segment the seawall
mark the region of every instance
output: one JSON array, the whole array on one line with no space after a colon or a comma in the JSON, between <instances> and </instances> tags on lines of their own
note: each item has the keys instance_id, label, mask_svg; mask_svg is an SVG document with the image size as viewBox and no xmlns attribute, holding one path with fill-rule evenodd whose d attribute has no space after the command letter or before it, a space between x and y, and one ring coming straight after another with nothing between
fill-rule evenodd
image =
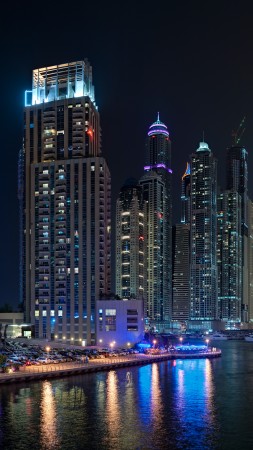
<instances>
[{"instance_id":1,"label":"seawall","mask_svg":"<svg viewBox=\"0 0 253 450\"><path fill-rule=\"evenodd\" d=\"M217 349L217 350L213 352L190 354L177 354L155 355L145 355L145 357L133 357L123 361L119 359L96 363L90 362L87 364L83 364L77 367L66 367L63 369L59 369L53 366L48 367L46 366L40 366L44 370L32 371L23 371L7 374L0 374L0 384L5 384L50 379L96 372L107 371L132 366L137 366L170 360L201 359L209 358L210 359L221 357L221 351Z\"/></svg>"}]
</instances>

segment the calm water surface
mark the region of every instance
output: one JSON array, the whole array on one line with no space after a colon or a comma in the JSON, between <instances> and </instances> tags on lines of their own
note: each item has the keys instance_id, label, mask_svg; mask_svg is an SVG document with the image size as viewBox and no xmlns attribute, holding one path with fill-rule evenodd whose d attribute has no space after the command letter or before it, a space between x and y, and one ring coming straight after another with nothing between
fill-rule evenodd
<instances>
[{"instance_id":1,"label":"calm water surface","mask_svg":"<svg viewBox=\"0 0 253 450\"><path fill-rule=\"evenodd\" d=\"M215 342L223 351L222 359L212 360L171 361L144 366L72 377L63 379L5 386L0 386L0 450L58 450L106 449L111 450L181 449L220 450L253 450L253 343L237 341Z\"/></svg>"}]
</instances>

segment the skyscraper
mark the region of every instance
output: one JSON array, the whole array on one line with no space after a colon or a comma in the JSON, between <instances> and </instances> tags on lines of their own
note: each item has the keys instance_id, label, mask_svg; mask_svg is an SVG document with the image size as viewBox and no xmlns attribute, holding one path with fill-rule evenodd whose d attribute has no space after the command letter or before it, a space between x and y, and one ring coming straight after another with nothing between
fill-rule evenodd
<instances>
[{"instance_id":1,"label":"skyscraper","mask_svg":"<svg viewBox=\"0 0 253 450\"><path fill-rule=\"evenodd\" d=\"M182 177L181 188L181 223L184 224L189 224L190 222L190 178L191 174L190 165L187 161L187 164L185 172Z\"/></svg>"},{"instance_id":2,"label":"skyscraper","mask_svg":"<svg viewBox=\"0 0 253 450\"><path fill-rule=\"evenodd\" d=\"M172 314L173 320L184 323L189 319L190 299L190 192L191 188L190 179L191 174L190 169L190 164L187 162L186 170L182 177L181 188L181 224L176 224L173 228L173 308L173 312Z\"/></svg>"},{"instance_id":3,"label":"skyscraper","mask_svg":"<svg viewBox=\"0 0 253 450\"><path fill-rule=\"evenodd\" d=\"M147 139L146 154L145 175L141 178L140 183L143 188L144 199L147 203L147 312L146 310L147 318L159 328L164 328L171 318L172 310L172 212L171 189L171 145L169 137L169 133L165 124L161 122L158 115L157 121L150 126Z\"/></svg>"},{"instance_id":4,"label":"skyscraper","mask_svg":"<svg viewBox=\"0 0 253 450\"><path fill-rule=\"evenodd\" d=\"M217 264L218 286L218 313L219 319L223 320L228 328L233 328L235 324L241 322L242 285L242 248L241 225L241 199L238 192L227 190L218 194L217 199Z\"/></svg>"},{"instance_id":5,"label":"skyscraper","mask_svg":"<svg viewBox=\"0 0 253 450\"><path fill-rule=\"evenodd\" d=\"M217 200L216 196L217 172L217 167L216 160L206 142L200 142L199 148L191 156L191 221L190 225L191 233L191 278L190 287L191 291L190 314L191 320L197 320L205 323L210 322L217 318L217 274L216 251L217 228L216 224L217 218Z\"/></svg>"},{"instance_id":6,"label":"skyscraper","mask_svg":"<svg viewBox=\"0 0 253 450\"><path fill-rule=\"evenodd\" d=\"M248 214L249 226L248 247L248 256L249 278L249 295L248 293L249 301L249 315L248 319L252 324L253 320L253 203L249 198L248 205Z\"/></svg>"},{"instance_id":7,"label":"skyscraper","mask_svg":"<svg viewBox=\"0 0 253 450\"><path fill-rule=\"evenodd\" d=\"M189 319L190 299L190 251L189 247L190 239L190 227L189 223L182 223L174 225L173 229L173 253L174 257L173 272L173 312L172 316L173 320L184 323Z\"/></svg>"},{"instance_id":8,"label":"skyscraper","mask_svg":"<svg viewBox=\"0 0 253 450\"><path fill-rule=\"evenodd\" d=\"M64 341L75 342L84 341L89 344L95 343L95 302L99 295L110 291L110 209L111 189L110 174L105 160L101 155L101 134L99 114L95 103L94 88L92 84L92 69L88 60L74 62L33 70L32 91L26 93L26 105L24 113L24 152L23 241L23 297L27 318L35 327L35 337L57 338Z\"/></svg>"},{"instance_id":9,"label":"skyscraper","mask_svg":"<svg viewBox=\"0 0 253 450\"><path fill-rule=\"evenodd\" d=\"M139 298L144 299L146 294L146 266L145 262L146 258L145 250L146 242L146 228L145 224L146 218L145 204L143 197L142 189L136 179L128 179L120 191L116 207L116 294L123 298Z\"/></svg>"},{"instance_id":10,"label":"skyscraper","mask_svg":"<svg viewBox=\"0 0 253 450\"><path fill-rule=\"evenodd\" d=\"M241 200L241 225L242 247L242 321L248 321L248 312L249 298L248 294L249 290L249 279L248 256L248 153L244 147L237 145L233 145L227 149L226 168L227 166L227 189L229 189L239 193Z\"/></svg>"}]
</instances>

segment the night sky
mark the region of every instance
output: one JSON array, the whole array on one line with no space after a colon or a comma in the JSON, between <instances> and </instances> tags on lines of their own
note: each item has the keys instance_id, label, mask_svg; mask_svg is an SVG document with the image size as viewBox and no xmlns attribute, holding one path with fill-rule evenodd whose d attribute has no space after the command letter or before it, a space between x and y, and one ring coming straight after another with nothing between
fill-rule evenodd
<instances>
[{"instance_id":1,"label":"night sky","mask_svg":"<svg viewBox=\"0 0 253 450\"><path fill-rule=\"evenodd\" d=\"M0 274L0 306L7 302L15 306L18 304L19 280L18 266L19 262L18 206L17 195L17 170L18 152L22 144L24 91L31 88L33 69L88 58L92 66L96 100L101 116L103 154L106 158L112 175L113 209L119 189L128 177L140 177L143 173L146 134L151 123L155 121L159 110L161 119L168 127L172 144L173 196L173 223L179 221L180 180L190 154L197 149L204 130L206 141L217 157L220 185L224 185L225 161L225 150L231 143L231 131L237 129L242 118L246 115L246 131L240 141L249 151L249 190L252 198L253 188L250 174L252 170L253 78L253 13L249 2L217 1L177 1L162 0L140 2L129 0L125 2L54 2L36 5L27 1L16 6L10 2L2 8L1 41L2 54L1 61L1 138L0 193L1 197Z\"/></svg>"}]
</instances>

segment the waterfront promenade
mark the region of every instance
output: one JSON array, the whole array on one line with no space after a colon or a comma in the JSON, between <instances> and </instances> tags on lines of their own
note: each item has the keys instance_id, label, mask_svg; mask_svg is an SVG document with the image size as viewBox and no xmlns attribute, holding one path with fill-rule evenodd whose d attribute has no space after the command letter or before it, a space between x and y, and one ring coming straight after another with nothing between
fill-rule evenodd
<instances>
[{"instance_id":1,"label":"waterfront promenade","mask_svg":"<svg viewBox=\"0 0 253 450\"><path fill-rule=\"evenodd\" d=\"M81 362L69 362L57 364L50 364L38 366L22 366L18 372L0 374L0 384L24 382L68 376L103 371L114 370L120 368L131 366L136 366L143 365L170 360L195 359L201 359L206 358L211 359L221 357L221 350L217 349L214 350L210 349L209 351L196 353L167 353L156 355L137 354L118 357L105 358L98 360L91 360L87 363Z\"/></svg>"}]
</instances>

